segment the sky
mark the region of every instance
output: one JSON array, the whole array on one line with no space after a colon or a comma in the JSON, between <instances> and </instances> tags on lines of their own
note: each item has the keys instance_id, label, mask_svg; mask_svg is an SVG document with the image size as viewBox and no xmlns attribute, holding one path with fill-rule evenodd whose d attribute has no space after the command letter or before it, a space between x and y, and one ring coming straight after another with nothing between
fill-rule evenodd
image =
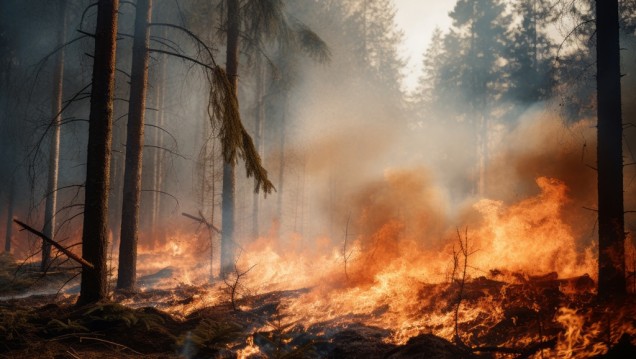
<instances>
[{"instance_id":1,"label":"sky","mask_svg":"<svg viewBox=\"0 0 636 359\"><path fill-rule=\"evenodd\" d=\"M439 26L443 31L450 27L451 21L448 14L455 4L456 0L393 0L397 11L395 20L397 24L404 32L404 42L401 48L403 57L407 60L407 68L405 71L404 88L408 90L414 89L421 71L422 56L428 45L434 29Z\"/></svg>"}]
</instances>

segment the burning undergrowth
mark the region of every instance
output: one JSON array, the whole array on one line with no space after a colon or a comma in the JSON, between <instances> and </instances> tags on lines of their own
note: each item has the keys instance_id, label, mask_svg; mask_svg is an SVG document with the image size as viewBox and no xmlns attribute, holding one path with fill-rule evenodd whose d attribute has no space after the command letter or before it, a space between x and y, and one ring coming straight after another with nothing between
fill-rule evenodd
<instances>
[{"instance_id":1,"label":"burning undergrowth","mask_svg":"<svg viewBox=\"0 0 636 359\"><path fill-rule=\"evenodd\" d=\"M590 236L594 229L594 213L584 208L593 203L593 175L572 175L590 162L578 141L550 140L530 134L564 129L551 123L539 121L534 127L521 129L525 142L513 150L501 144L492 146L488 196L470 199L458 205L449 205L442 186L436 182L435 173L422 168L384 169L382 177L356 184L352 193L342 196L335 215L337 234L305 238L299 233L283 234L271 229L271 235L252 240L241 240L234 272L224 279L218 279L218 236L184 219L165 233L165 241L148 241L139 249L140 293L115 295L114 299L127 306L131 314L118 307L90 312L94 316L107 315L121 327L164 333L162 350L188 358L227 354L253 358L268 357L411 357L412 353L428 353L426 357L584 358L635 348L631 344L636 336L636 308L632 298L623 303L598 303L595 298L596 250ZM61 316L64 340L76 340L80 329L92 325L80 318ZM112 342L126 341L126 346L143 353L157 353L142 343L106 335ZM12 336L22 321L16 320L0 325L2 336ZM589 126L580 122L566 131L589 131ZM152 310L157 310L171 318L165 326ZM138 318L148 314L147 306L151 308L148 327ZM40 326L30 335L46 338ZM626 245L629 254L635 252L630 240ZM556 154L556 158L542 155L543 151Z\"/></svg>"},{"instance_id":2,"label":"burning undergrowth","mask_svg":"<svg viewBox=\"0 0 636 359\"><path fill-rule=\"evenodd\" d=\"M604 353L624 335L635 335L633 306L599 307L595 302L595 261L591 248L580 253L572 225L562 218L563 207L570 201L566 184L558 179L540 177L536 179L537 193L510 205L500 201L484 199L473 203L470 226L448 231L445 220L435 210L434 197L420 172L388 171L385 180L372 184L357 200L359 210L350 214L340 245L330 247L326 241L317 240L314 246L282 246L277 239L263 238L244 246L233 277L195 295L162 308L185 318L207 312L210 307L236 301L236 308L249 317L248 332L252 333L248 345L241 353L262 353L268 351L268 340L284 334L271 323L272 318L280 318L278 325L286 328L288 350L302 347L311 341L317 349L336 350L333 346L321 347L319 342L353 341L389 352L403 345L415 345L413 339L432 334L455 343L449 345L467 356L493 352L505 353L513 357L587 357ZM442 239L433 242L424 240L436 235ZM412 220L420 225L407 227Z\"/></svg>"}]
</instances>

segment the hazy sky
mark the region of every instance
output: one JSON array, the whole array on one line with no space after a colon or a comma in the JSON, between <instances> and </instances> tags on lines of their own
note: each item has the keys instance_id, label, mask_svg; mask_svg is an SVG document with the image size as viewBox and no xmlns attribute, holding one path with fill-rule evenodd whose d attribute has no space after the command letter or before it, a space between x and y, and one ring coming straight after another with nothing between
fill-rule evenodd
<instances>
[{"instance_id":1,"label":"hazy sky","mask_svg":"<svg viewBox=\"0 0 636 359\"><path fill-rule=\"evenodd\" d=\"M448 16L449 12L455 4L456 0L394 0L395 5L397 10L396 19L397 24L403 29L405 36L402 48L404 57L408 60L408 66L405 72L405 88L412 89L415 85L420 72L422 56L427 47L433 31L437 26L444 30L449 27L451 22Z\"/></svg>"}]
</instances>

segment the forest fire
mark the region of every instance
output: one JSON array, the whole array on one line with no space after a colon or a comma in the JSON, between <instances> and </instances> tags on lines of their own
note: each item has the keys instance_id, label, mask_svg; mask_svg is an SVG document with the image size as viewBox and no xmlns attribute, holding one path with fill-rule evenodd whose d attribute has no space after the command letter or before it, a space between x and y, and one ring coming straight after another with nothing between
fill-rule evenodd
<instances>
[{"instance_id":1,"label":"forest fire","mask_svg":"<svg viewBox=\"0 0 636 359\"><path fill-rule=\"evenodd\" d=\"M403 1L399 0L217 0L155 1L1 0L0 5L0 212L5 251L0 256L0 358L147 358L151 359L258 358L356 359L636 358L636 195L636 125L628 121L636 115L636 50L636 1L480 0ZM414 50L411 36L416 33L428 48Z\"/></svg>"},{"instance_id":2,"label":"forest fire","mask_svg":"<svg viewBox=\"0 0 636 359\"><path fill-rule=\"evenodd\" d=\"M251 268L241 280L240 307L243 311L257 311L263 303L250 298L273 292L283 293L276 303L276 312L282 326L293 325L293 330L310 332L317 338L328 337L339 330L361 325L388 330L382 342L402 346L418 335L431 334L453 341L459 336L463 342L478 349L486 343L520 353L534 346L536 350L531 357L580 358L603 354L624 335L636 335L633 319L636 311L628 306L598 312L592 304L596 263L592 248L579 252L571 226L561 216L564 204L569 201L567 185L560 180L543 177L536 178L539 193L509 205L483 198L471 206L473 226L467 229L439 231L439 224L425 219L428 206L410 206L404 200L409 197L420 204L419 192L401 198L393 196L408 189L427 192L423 183L413 184L423 178L404 171L387 173L384 186L377 184L371 186L379 198L373 201L362 201L347 231L352 235L346 246L283 246L278 238L262 238L245 245L237 263L237 273ZM162 258L173 258L174 262L146 261L183 269L183 274L169 278L185 284L192 284L209 279L209 267L201 265L188 269L186 263L199 263L210 260L193 241L168 236L168 241L177 241L181 244L167 243ZM227 283L217 283L189 304L164 309L185 316L204 307L228 302ZM424 224L412 225L392 216L391 203L413 210L400 213L400 218L425 218ZM433 246L422 238L422 234L435 232L450 238ZM247 358L260 352L252 337L239 356ZM272 323L253 328L254 333L272 332ZM465 259L458 240L467 248ZM150 253L161 253L156 246ZM143 271L156 271L157 266ZM407 232L406 227L418 228Z\"/></svg>"}]
</instances>

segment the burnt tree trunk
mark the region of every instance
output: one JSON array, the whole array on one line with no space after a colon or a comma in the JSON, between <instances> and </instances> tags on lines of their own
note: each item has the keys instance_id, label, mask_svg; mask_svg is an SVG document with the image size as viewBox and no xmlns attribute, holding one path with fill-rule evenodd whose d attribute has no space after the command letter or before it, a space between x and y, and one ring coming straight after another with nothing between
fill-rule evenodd
<instances>
[{"instance_id":1,"label":"burnt tree trunk","mask_svg":"<svg viewBox=\"0 0 636 359\"><path fill-rule=\"evenodd\" d=\"M278 186L277 209L277 215L279 223L279 236L281 235L283 219L283 206L284 184L285 153L286 119L288 108L288 89L284 87L283 91L281 105L281 110L279 128L279 171L278 176L279 181Z\"/></svg>"},{"instance_id":2,"label":"burnt tree trunk","mask_svg":"<svg viewBox=\"0 0 636 359\"><path fill-rule=\"evenodd\" d=\"M599 272L598 293L601 298L607 298L611 296L624 296L626 292L624 243L625 239L624 224L622 134L619 35L618 0L596 0L597 63L598 137L597 151L598 171L598 212L599 234Z\"/></svg>"},{"instance_id":3,"label":"burnt tree trunk","mask_svg":"<svg viewBox=\"0 0 636 359\"><path fill-rule=\"evenodd\" d=\"M58 182L60 139L60 132L63 90L64 66L64 50L63 46L66 36L66 0L60 0L58 6L59 26L58 24L57 44L60 48L56 56L53 80L52 113L53 119L51 126L51 137L49 153L49 167L47 185L47 194L46 201L43 233L49 238L54 239L56 227L57 192ZM42 248L41 267L41 271L45 271L50 266L51 245L43 240Z\"/></svg>"},{"instance_id":4,"label":"burnt tree trunk","mask_svg":"<svg viewBox=\"0 0 636 359\"><path fill-rule=\"evenodd\" d=\"M13 232L13 221L15 202L15 192L16 190L15 179L16 178L12 177L10 186L9 191L9 195L7 213L7 218L5 231L5 244L4 248L6 253L10 253L11 252Z\"/></svg>"},{"instance_id":5,"label":"burnt tree trunk","mask_svg":"<svg viewBox=\"0 0 636 359\"><path fill-rule=\"evenodd\" d=\"M265 68L262 59L262 55L258 55L255 66L256 76L256 103L254 131L254 145L262 159L263 154L262 147L263 125L265 113L264 104L264 72ZM253 239L257 239L259 236L259 196L256 192L253 196L252 221L252 235Z\"/></svg>"},{"instance_id":6,"label":"burnt tree trunk","mask_svg":"<svg viewBox=\"0 0 636 359\"><path fill-rule=\"evenodd\" d=\"M142 157L144 139L144 124L148 71L148 54L149 34L148 27L151 17L152 0L138 0L136 4L135 30L131 76L131 83L127 130L126 155L124 177L123 199L117 288L130 290L134 289L136 282L136 268L140 201L141 193Z\"/></svg>"},{"instance_id":7,"label":"burnt tree trunk","mask_svg":"<svg viewBox=\"0 0 636 359\"><path fill-rule=\"evenodd\" d=\"M112 150L110 176L109 219L109 226L112 236L112 246L117 246L110 248L111 252L119 246L119 242L121 222L121 211L123 199L123 179L124 167L125 147L124 143L125 131L124 127L126 123L121 123L113 122L112 139L113 145ZM115 108L114 118L120 118L126 114L121 112L122 108Z\"/></svg>"},{"instance_id":8,"label":"burnt tree trunk","mask_svg":"<svg viewBox=\"0 0 636 359\"><path fill-rule=\"evenodd\" d=\"M235 161L225 162L223 168L222 211L221 261L221 276L224 278L233 271L235 246L234 239L235 191ZM230 82L231 88L235 96L238 96L239 30L240 21L239 16L239 0L227 0L227 23L226 72Z\"/></svg>"},{"instance_id":9,"label":"burnt tree trunk","mask_svg":"<svg viewBox=\"0 0 636 359\"><path fill-rule=\"evenodd\" d=\"M89 120L89 132L87 154L84 211L82 242L82 255L85 260L93 264L94 268L82 267L80 295L78 301L79 305L100 301L107 298L107 269L108 213L109 176L110 168L113 105L117 25L119 0L99 0L97 7L97 20L95 34L95 46L92 81L91 102Z\"/></svg>"},{"instance_id":10,"label":"burnt tree trunk","mask_svg":"<svg viewBox=\"0 0 636 359\"><path fill-rule=\"evenodd\" d=\"M152 192L151 203L151 219L150 217L151 232L155 238L159 235L159 230L157 230L158 220L160 217L161 197L161 193L163 185L163 151L159 149L163 147L163 135L162 130L164 123L164 113L163 109L164 97L166 60L164 56L159 56L160 63L158 73L155 102L157 109L155 120L155 124L159 127L155 129L155 145L159 147L154 151L152 173L152 189L156 192Z\"/></svg>"}]
</instances>

